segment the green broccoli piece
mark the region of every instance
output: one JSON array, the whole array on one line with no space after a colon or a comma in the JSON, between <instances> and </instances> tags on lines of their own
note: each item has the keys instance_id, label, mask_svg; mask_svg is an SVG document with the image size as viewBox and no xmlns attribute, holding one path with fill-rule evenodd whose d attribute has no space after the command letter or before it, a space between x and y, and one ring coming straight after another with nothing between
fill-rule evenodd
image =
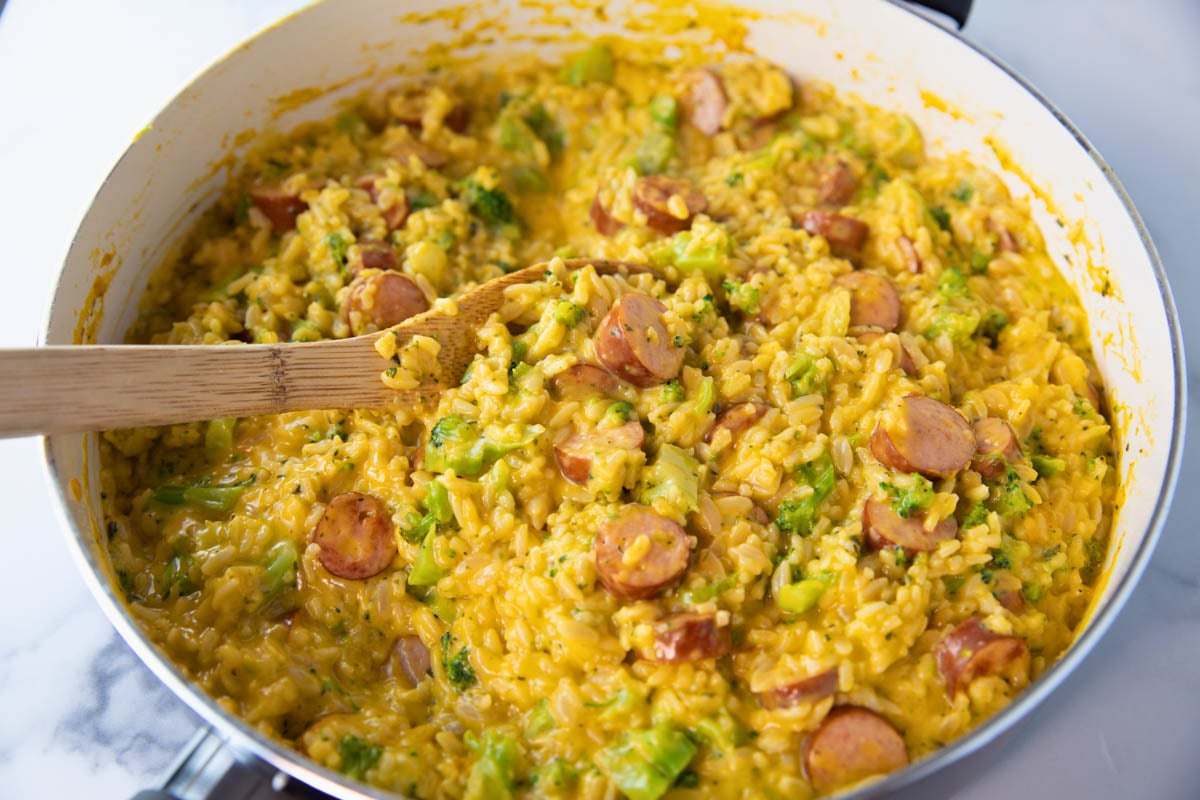
<instances>
[{"instance_id":1,"label":"green broccoli piece","mask_svg":"<svg viewBox=\"0 0 1200 800\"><path fill-rule=\"evenodd\" d=\"M592 45L564 65L561 75L564 82L575 87L580 87L591 82L610 83L613 79L615 68L612 52L605 45L597 43Z\"/></svg>"},{"instance_id":2,"label":"green broccoli piece","mask_svg":"<svg viewBox=\"0 0 1200 800\"><path fill-rule=\"evenodd\" d=\"M383 750L382 746L373 743L352 734L347 734L339 741L337 749L341 761L340 770L345 774L357 780L362 780L368 770L375 766L382 754Z\"/></svg>"},{"instance_id":3,"label":"green broccoli piece","mask_svg":"<svg viewBox=\"0 0 1200 800\"><path fill-rule=\"evenodd\" d=\"M937 339L944 335L948 337L955 343L961 346L969 343L979 326L981 321L979 316L975 314L965 314L947 310L943 310L938 312L931 324L924 330L924 337L931 339Z\"/></svg>"},{"instance_id":4,"label":"green broccoli piece","mask_svg":"<svg viewBox=\"0 0 1200 800\"><path fill-rule=\"evenodd\" d=\"M211 460L218 460L232 449L237 418L213 419L207 423L205 437L205 449L207 457Z\"/></svg>"},{"instance_id":5,"label":"green broccoli piece","mask_svg":"<svg viewBox=\"0 0 1200 800\"><path fill-rule=\"evenodd\" d=\"M907 518L917 511L927 508L934 498L936 494L930 481L919 475L913 475L913 487L905 489L886 484L880 484L892 497L892 506L894 511L902 517Z\"/></svg>"},{"instance_id":6,"label":"green broccoli piece","mask_svg":"<svg viewBox=\"0 0 1200 800\"><path fill-rule=\"evenodd\" d=\"M1063 459L1041 454L1035 454L1030 457L1031 464L1037 472L1039 477L1046 478L1053 477L1063 472L1066 468L1066 461Z\"/></svg>"},{"instance_id":7,"label":"green broccoli piece","mask_svg":"<svg viewBox=\"0 0 1200 800\"><path fill-rule=\"evenodd\" d=\"M668 94L658 94L651 99L649 107L652 120L658 125L667 130L672 131L678 126L679 109L678 103L674 97Z\"/></svg>"},{"instance_id":8,"label":"green broccoli piece","mask_svg":"<svg viewBox=\"0 0 1200 800\"><path fill-rule=\"evenodd\" d=\"M530 713L526 723L525 732L525 738L531 740L557 727L557 722L549 707L548 700L543 696Z\"/></svg>"},{"instance_id":9,"label":"green broccoli piece","mask_svg":"<svg viewBox=\"0 0 1200 800\"><path fill-rule=\"evenodd\" d=\"M650 729L626 731L614 743L596 753L595 763L630 800L657 800L665 794L697 753L697 747L688 736L664 722Z\"/></svg>"},{"instance_id":10,"label":"green broccoli piece","mask_svg":"<svg viewBox=\"0 0 1200 800\"><path fill-rule=\"evenodd\" d=\"M425 457L425 466L429 471L443 473L452 469L460 476L476 477L482 474L496 461L508 453L525 447L536 440L540 432L537 428L528 428L523 436L513 442L495 442L478 432L474 424L457 415L441 418L434 427L426 444Z\"/></svg>"},{"instance_id":11,"label":"green broccoli piece","mask_svg":"<svg viewBox=\"0 0 1200 800\"><path fill-rule=\"evenodd\" d=\"M669 134L658 130L650 132L642 139L634 156L634 165L640 175L650 175L664 172L676 151L674 138Z\"/></svg>"},{"instance_id":12,"label":"green broccoli piece","mask_svg":"<svg viewBox=\"0 0 1200 800\"><path fill-rule=\"evenodd\" d=\"M783 586L779 591L775 601L781 610L791 613L804 613L816 607L820 598L836 579L836 575L832 573L824 573L816 577L808 578Z\"/></svg>"},{"instance_id":13,"label":"green broccoli piece","mask_svg":"<svg viewBox=\"0 0 1200 800\"><path fill-rule=\"evenodd\" d=\"M1003 516L1020 516L1032 509L1032 503L1021 488L1019 474L1010 466L1007 471L1003 485L999 489L999 495L996 501L995 510Z\"/></svg>"},{"instance_id":14,"label":"green broccoli piece","mask_svg":"<svg viewBox=\"0 0 1200 800\"><path fill-rule=\"evenodd\" d=\"M699 476L699 462L680 447L670 444L664 444L660 446L655 462L644 469L641 502L650 506L657 497L665 498L669 503L685 513L696 510L698 506Z\"/></svg>"},{"instance_id":15,"label":"green broccoli piece","mask_svg":"<svg viewBox=\"0 0 1200 800\"><path fill-rule=\"evenodd\" d=\"M583 320L586 315L586 311L582 308L569 301L561 300L556 305L553 314L553 318L558 322L569 328L573 327Z\"/></svg>"},{"instance_id":16,"label":"green broccoli piece","mask_svg":"<svg viewBox=\"0 0 1200 800\"><path fill-rule=\"evenodd\" d=\"M683 387L677 379L672 379L664 385L661 391L661 403L674 403L683 402L686 396Z\"/></svg>"},{"instance_id":17,"label":"green broccoli piece","mask_svg":"<svg viewBox=\"0 0 1200 800\"><path fill-rule=\"evenodd\" d=\"M757 314L760 308L759 289L748 283L732 281L723 281L722 286L726 291L730 305L746 314L751 315Z\"/></svg>"},{"instance_id":18,"label":"green broccoli piece","mask_svg":"<svg viewBox=\"0 0 1200 800\"><path fill-rule=\"evenodd\" d=\"M493 729L488 729L478 741L472 736L466 740L478 757L468 777L465 800L511 800L516 786L516 763L518 755L517 745L513 738Z\"/></svg>"},{"instance_id":19,"label":"green broccoli piece","mask_svg":"<svg viewBox=\"0 0 1200 800\"><path fill-rule=\"evenodd\" d=\"M476 683L477 679L469 660L469 647L462 647L457 654L451 655L452 635L448 632L441 637L441 644L443 656L443 668L447 679L453 687L459 691L464 691Z\"/></svg>"},{"instance_id":20,"label":"green broccoli piece","mask_svg":"<svg viewBox=\"0 0 1200 800\"><path fill-rule=\"evenodd\" d=\"M256 475L251 475L248 479L232 484L220 486L208 486L206 478L189 486L175 485L162 485L151 494L151 501L163 505L173 506L187 505L213 512L222 513L230 511L248 487L256 481Z\"/></svg>"},{"instance_id":21,"label":"green broccoli piece","mask_svg":"<svg viewBox=\"0 0 1200 800\"><path fill-rule=\"evenodd\" d=\"M162 594L164 599L168 598L173 592L177 598L192 594L198 589L191 579L191 572L195 561L189 553L176 553L168 562L164 569L162 581Z\"/></svg>"},{"instance_id":22,"label":"green broccoli piece","mask_svg":"<svg viewBox=\"0 0 1200 800\"><path fill-rule=\"evenodd\" d=\"M473 179L467 179L463 185L463 197L469 209L486 223L499 226L516 224L516 215L514 207L505 193L499 189L487 189L481 186Z\"/></svg>"},{"instance_id":23,"label":"green broccoli piece","mask_svg":"<svg viewBox=\"0 0 1200 800\"><path fill-rule=\"evenodd\" d=\"M407 580L407 585L418 587L435 585L445 574L436 561L433 549L433 544L436 537L435 533L431 531L425 535L409 573ZM425 519L433 519L433 515L429 514Z\"/></svg>"},{"instance_id":24,"label":"green broccoli piece","mask_svg":"<svg viewBox=\"0 0 1200 800\"><path fill-rule=\"evenodd\" d=\"M836 475L832 460L828 453L823 453L819 458L798 467L796 471L796 478L798 482L812 487L812 493L798 500L786 501L779 506L776 523L782 532L806 536L811 534L813 525L822 502L833 490L836 480Z\"/></svg>"}]
</instances>

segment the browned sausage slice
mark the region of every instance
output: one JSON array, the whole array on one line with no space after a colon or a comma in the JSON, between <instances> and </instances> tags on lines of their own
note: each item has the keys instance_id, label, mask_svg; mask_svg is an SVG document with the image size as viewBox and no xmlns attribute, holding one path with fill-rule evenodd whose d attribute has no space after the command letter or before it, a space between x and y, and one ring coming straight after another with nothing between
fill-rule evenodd
<instances>
[{"instance_id":1,"label":"browned sausage slice","mask_svg":"<svg viewBox=\"0 0 1200 800\"><path fill-rule=\"evenodd\" d=\"M976 454L971 464L972 468L988 481L996 480L1006 475L1008 465L1021 459L1021 450L1015 434L1009 423L999 418L988 417L978 420L973 426L976 448Z\"/></svg>"},{"instance_id":2,"label":"browned sausage slice","mask_svg":"<svg viewBox=\"0 0 1200 800\"><path fill-rule=\"evenodd\" d=\"M385 329L427 310L430 304L421 289L409 278L397 272L384 272L353 280L343 307L343 317L350 326L353 334L358 335Z\"/></svg>"},{"instance_id":3,"label":"browned sausage slice","mask_svg":"<svg viewBox=\"0 0 1200 800\"><path fill-rule=\"evenodd\" d=\"M1003 590L995 593L995 597L1002 607L1015 614L1022 614L1025 608L1025 602L1020 592L1013 590Z\"/></svg>"},{"instance_id":4,"label":"browned sausage slice","mask_svg":"<svg viewBox=\"0 0 1200 800\"><path fill-rule=\"evenodd\" d=\"M898 367L904 371L907 375L912 376L917 373L917 368L907 348L901 342L898 362L894 364L894 367ZM867 331L856 335L857 340L861 343L868 346L887 334L875 331Z\"/></svg>"},{"instance_id":5,"label":"browned sausage slice","mask_svg":"<svg viewBox=\"0 0 1200 800\"><path fill-rule=\"evenodd\" d=\"M392 521L383 502L372 495L352 492L338 495L332 499L310 535L310 540L320 547L318 557L325 569L335 576L347 579L364 579L376 575L388 567L397 551Z\"/></svg>"},{"instance_id":6,"label":"browned sausage slice","mask_svg":"<svg viewBox=\"0 0 1200 800\"><path fill-rule=\"evenodd\" d=\"M968 465L975 452L975 439L970 424L953 408L935 399L917 395L904 397L897 422L892 428L877 427L871 438L871 451L884 466L907 472L918 472L929 478L947 477Z\"/></svg>"},{"instance_id":7,"label":"browned sausage slice","mask_svg":"<svg viewBox=\"0 0 1200 800\"><path fill-rule=\"evenodd\" d=\"M861 250L869 232L869 227L866 223L851 217L827 211L815 210L808 210L801 213L795 222L811 235L822 236L829 242L830 250L834 255L845 258L852 258L857 256Z\"/></svg>"},{"instance_id":8,"label":"browned sausage slice","mask_svg":"<svg viewBox=\"0 0 1200 800\"><path fill-rule=\"evenodd\" d=\"M415 687L425 678L431 667L430 653L419 637L412 635L399 637L393 646L387 665L388 674L392 677L403 677L410 685Z\"/></svg>"},{"instance_id":9,"label":"browned sausage slice","mask_svg":"<svg viewBox=\"0 0 1200 800\"><path fill-rule=\"evenodd\" d=\"M681 101L688 121L702 133L709 136L715 135L722 129L728 100L721 78L712 70L707 68L696 68L689 71L682 77L686 88Z\"/></svg>"},{"instance_id":10,"label":"browned sausage slice","mask_svg":"<svg viewBox=\"0 0 1200 800\"><path fill-rule=\"evenodd\" d=\"M449 160L447 155L441 151L417 139L409 137L398 142L388 151L390 156L403 164L407 165L414 156L427 167L434 169L444 166Z\"/></svg>"},{"instance_id":11,"label":"browned sausage slice","mask_svg":"<svg viewBox=\"0 0 1200 800\"><path fill-rule=\"evenodd\" d=\"M852 327L864 326L881 328L887 331L893 331L899 325L901 310L901 302L899 296L891 282L881 276L859 271L854 271L835 278L834 285L847 289L851 294L850 323Z\"/></svg>"},{"instance_id":12,"label":"browned sausage slice","mask_svg":"<svg viewBox=\"0 0 1200 800\"><path fill-rule=\"evenodd\" d=\"M736 404L718 414L712 428L704 437L705 442L711 442L720 429L728 430L732 440L736 440L736 434L748 428L758 421L770 410L770 406L764 403L749 402Z\"/></svg>"},{"instance_id":13,"label":"browned sausage slice","mask_svg":"<svg viewBox=\"0 0 1200 800\"><path fill-rule=\"evenodd\" d=\"M707 198L696 186L687 180L660 175L650 175L639 178L635 184L632 197L634 206L646 216L648 226L663 235L671 235L689 227L694 216L707 209ZM672 210L671 198L675 196L681 197L684 207L678 213ZM682 217L677 214L686 212Z\"/></svg>"},{"instance_id":14,"label":"browned sausage slice","mask_svg":"<svg viewBox=\"0 0 1200 800\"><path fill-rule=\"evenodd\" d=\"M862 525L871 549L881 549L892 546L902 547L907 554L934 551L940 542L955 538L958 531L957 521L952 517L940 521L931 532L924 529L925 513L920 511L906 518L897 514L887 499L869 498L864 507L862 514Z\"/></svg>"},{"instance_id":15,"label":"browned sausage slice","mask_svg":"<svg viewBox=\"0 0 1200 800\"><path fill-rule=\"evenodd\" d=\"M645 655L649 659L659 663L675 664L719 657L728 653L731 647L731 630L729 625L719 625L715 613L684 612L667 616L654 624L654 639L651 652Z\"/></svg>"},{"instance_id":16,"label":"browned sausage slice","mask_svg":"<svg viewBox=\"0 0 1200 800\"><path fill-rule=\"evenodd\" d=\"M403 227L409 213L409 206L407 198L403 192L397 191L393 195L388 206L380 208L389 232L397 230ZM379 204L380 192L376 183L382 176L375 174L366 174L357 179L356 186L368 192L373 203Z\"/></svg>"},{"instance_id":17,"label":"browned sausage slice","mask_svg":"<svg viewBox=\"0 0 1200 800\"><path fill-rule=\"evenodd\" d=\"M584 398L599 395L614 395L620 390L621 382L609 372L591 364L578 363L555 375L552 380L552 384L562 398Z\"/></svg>"},{"instance_id":18,"label":"browned sausage slice","mask_svg":"<svg viewBox=\"0 0 1200 800\"><path fill-rule=\"evenodd\" d=\"M295 229L297 216L309 207L296 193L287 191L277 184L255 184L249 191L251 201L268 219L277 233L284 233Z\"/></svg>"},{"instance_id":19,"label":"browned sausage slice","mask_svg":"<svg viewBox=\"0 0 1200 800\"><path fill-rule=\"evenodd\" d=\"M832 668L799 680L778 686L761 693L759 699L764 708L771 709L789 708L804 703L816 702L832 695L836 692L838 684L838 668Z\"/></svg>"},{"instance_id":20,"label":"browned sausage slice","mask_svg":"<svg viewBox=\"0 0 1200 800\"><path fill-rule=\"evenodd\" d=\"M865 708L854 706L841 706L832 710L814 733L807 740L804 752L804 764L809 781L819 793L825 793L875 775L890 773L907 765L909 760L905 743L898 731L882 716Z\"/></svg>"},{"instance_id":21,"label":"browned sausage slice","mask_svg":"<svg viewBox=\"0 0 1200 800\"><path fill-rule=\"evenodd\" d=\"M601 525L595 540L595 554L598 576L603 586L616 597L629 600L649 599L678 580L686 571L690 554L688 537L681 526L641 505L631 505Z\"/></svg>"},{"instance_id":22,"label":"browned sausage slice","mask_svg":"<svg viewBox=\"0 0 1200 800\"><path fill-rule=\"evenodd\" d=\"M853 172L845 162L838 160L827 164L822 170L818 178L818 200L822 205L833 206L841 206L847 204L853 197L858 187L858 181Z\"/></svg>"},{"instance_id":23,"label":"browned sausage slice","mask_svg":"<svg viewBox=\"0 0 1200 800\"><path fill-rule=\"evenodd\" d=\"M666 308L661 302L642 293L633 292L622 296L602 320L595 336L596 354L602 365L616 376L642 388L664 383L677 375L684 359L684 348L675 346L667 331L663 317Z\"/></svg>"},{"instance_id":24,"label":"browned sausage slice","mask_svg":"<svg viewBox=\"0 0 1200 800\"><path fill-rule=\"evenodd\" d=\"M577 432L554 448L556 460L563 476L572 483L579 485L586 485L590 472L593 458L616 450L629 451L640 449L644 443L645 433L639 422L631 421L612 429Z\"/></svg>"},{"instance_id":25,"label":"browned sausage slice","mask_svg":"<svg viewBox=\"0 0 1200 800\"><path fill-rule=\"evenodd\" d=\"M610 215L597 194L594 198L589 211L589 216L597 230L603 236L612 237L624 227L622 223Z\"/></svg>"},{"instance_id":26,"label":"browned sausage slice","mask_svg":"<svg viewBox=\"0 0 1200 800\"><path fill-rule=\"evenodd\" d=\"M987 675L1000 675L1006 677L1014 677L1028 674L1030 654L1027 644L1018 637L997 634L987 629L978 618L972 617L957 626L944 636L935 649L939 671L950 695L964 690L977 678Z\"/></svg>"},{"instance_id":27,"label":"browned sausage slice","mask_svg":"<svg viewBox=\"0 0 1200 800\"><path fill-rule=\"evenodd\" d=\"M361 265L356 269L352 268L352 273L355 274L362 269L395 270L398 265L394 250L391 245L385 242L371 241L358 243Z\"/></svg>"}]
</instances>

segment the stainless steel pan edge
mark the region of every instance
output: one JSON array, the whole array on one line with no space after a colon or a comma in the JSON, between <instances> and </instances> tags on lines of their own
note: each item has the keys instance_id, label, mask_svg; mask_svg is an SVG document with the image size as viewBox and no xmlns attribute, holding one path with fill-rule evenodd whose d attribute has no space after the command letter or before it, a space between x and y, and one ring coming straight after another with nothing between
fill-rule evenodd
<instances>
[{"instance_id":1,"label":"stainless steel pan edge","mask_svg":"<svg viewBox=\"0 0 1200 800\"><path fill-rule=\"evenodd\" d=\"M1150 559L1162 529L1178 477L1185 426L1186 386L1182 338L1178 316L1162 265L1145 226L1121 184L1086 138L1045 98L1005 64L965 39L922 18L923 22L939 34L952 37L1005 72L1058 120L1102 171L1133 222L1150 261L1170 335L1174 414L1162 483L1143 536L1129 566L1117 584L1108 588L1085 630L1069 651L1010 706L948 747L887 778L846 795L855 798L876 797L912 784L988 744L1015 724L1060 684L1081 662L1112 623L1129 596ZM393 795L348 780L345 776L311 763L294 751L264 737L244 723L228 715L162 655L135 624L111 586L92 525L84 525L67 510L75 500L68 482L72 477L59 468L59 454L78 443L48 438L45 443L47 476L56 494L56 510L63 525L74 533L69 538L74 557L90 589L121 636L156 675L225 738L243 759L257 758L318 789L340 797L389 797ZM94 438L86 445L95 458ZM113 170L114 175L123 167L124 157ZM896 0L887 2L904 9Z\"/></svg>"}]
</instances>

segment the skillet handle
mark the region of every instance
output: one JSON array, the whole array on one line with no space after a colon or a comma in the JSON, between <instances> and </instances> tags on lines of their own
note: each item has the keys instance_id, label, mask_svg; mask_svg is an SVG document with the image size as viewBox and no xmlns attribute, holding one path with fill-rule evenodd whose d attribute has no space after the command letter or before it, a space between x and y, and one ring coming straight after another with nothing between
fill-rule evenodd
<instances>
[{"instance_id":1,"label":"skillet handle","mask_svg":"<svg viewBox=\"0 0 1200 800\"><path fill-rule=\"evenodd\" d=\"M973 0L909 0L914 4L923 6L947 16L954 20L958 29L962 29L966 23L972 7Z\"/></svg>"},{"instance_id":2,"label":"skillet handle","mask_svg":"<svg viewBox=\"0 0 1200 800\"><path fill-rule=\"evenodd\" d=\"M284 773L278 772L261 761L234 749L212 728L205 727L194 736L178 757L161 789L139 791L131 800L226 800L231 797L246 800L294 800L319 796L307 787L291 780Z\"/></svg>"}]
</instances>

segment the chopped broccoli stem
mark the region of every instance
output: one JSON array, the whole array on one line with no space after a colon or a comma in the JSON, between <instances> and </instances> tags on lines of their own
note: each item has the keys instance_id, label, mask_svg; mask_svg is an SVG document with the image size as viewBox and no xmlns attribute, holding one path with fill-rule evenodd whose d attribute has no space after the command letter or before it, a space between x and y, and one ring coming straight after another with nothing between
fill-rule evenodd
<instances>
[{"instance_id":1,"label":"chopped broccoli stem","mask_svg":"<svg viewBox=\"0 0 1200 800\"><path fill-rule=\"evenodd\" d=\"M586 311L582 308L569 301L561 300L556 304L553 314L554 320L569 328L573 327L583 320L586 315Z\"/></svg>"},{"instance_id":2,"label":"chopped broccoli stem","mask_svg":"<svg viewBox=\"0 0 1200 800\"><path fill-rule=\"evenodd\" d=\"M614 743L596 753L595 760L597 765L630 800L658 800L668 791L696 754L697 746L683 733L664 722L650 729L626 731Z\"/></svg>"},{"instance_id":3,"label":"chopped broccoli stem","mask_svg":"<svg viewBox=\"0 0 1200 800\"><path fill-rule=\"evenodd\" d=\"M415 586L431 586L436 584L445 574L436 561L433 550L433 544L436 537L436 533L430 532L424 538L414 561L407 580L408 585Z\"/></svg>"},{"instance_id":4,"label":"chopped broccoli stem","mask_svg":"<svg viewBox=\"0 0 1200 800\"><path fill-rule=\"evenodd\" d=\"M644 175L658 174L665 171L676 150L674 138L666 132L655 130L647 134L641 141L634 157L634 164L639 174Z\"/></svg>"},{"instance_id":5,"label":"chopped broccoli stem","mask_svg":"<svg viewBox=\"0 0 1200 800\"><path fill-rule=\"evenodd\" d=\"M816 607L821 597L833 582L835 577L831 572L817 577L808 578L783 586L775 600L781 610L791 613L804 613Z\"/></svg>"},{"instance_id":6,"label":"chopped broccoli stem","mask_svg":"<svg viewBox=\"0 0 1200 800\"><path fill-rule=\"evenodd\" d=\"M182 597L196 592L198 588L192 581L190 576L194 561L191 555L184 553L177 553L168 562L164 569L162 581L162 592L164 599L174 593L176 597Z\"/></svg>"},{"instance_id":7,"label":"chopped broccoli stem","mask_svg":"<svg viewBox=\"0 0 1200 800\"><path fill-rule=\"evenodd\" d=\"M464 800L511 800L516 786L516 763L518 752L516 743L512 737L494 729L487 729L479 740L474 740L472 748L478 757L469 774Z\"/></svg>"},{"instance_id":8,"label":"chopped broccoli stem","mask_svg":"<svg viewBox=\"0 0 1200 800\"><path fill-rule=\"evenodd\" d=\"M230 511L248 487L255 482L256 476L252 476L246 480L225 486L209 486L203 483L188 486L172 485L164 485L155 490L150 499L156 503L170 506L187 505L214 512L222 513Z\"/></svg>"},{"instance_id":9,"label":"chopped broccoli stem","mask_svg":"<svg viewBox=\"0 0 1200 800\"><path fill-rule=\"evenodd\" d=\"M265 598L273 599L287 589L296 587L298 575L298 554L294 543L289 540L282 540L271 547L266 554L266 562L262 580L262 586Z\"/></svg>"},{"instance_id":10,"label":"chopped broccoli stem","mask_svg":"<svg viewBox=\"0 0 1200 800\"><path fill-rule=\"evenodd\" d=\"M710 601L736 585L736 575L731 574L717 581L709 583L697 588L684 590L679 593L680 601L690 605L694 605Z\"/></svg>"},{"instance_id":11,"label":"chopped broccoli stem","mask_svg":"<svg viewBox=\"0 0 1200 800\"><path fill-rule=\"evenodd\" d=\"M651 99L649 107L652 120L658 125L673 132L678 125L678 103L674 97L668 94L658 94Z\"/></svg>"},{"instance_id":12,"label":"chopped broccoli stem","mask_svg":"<svg viewBox=\"0 0 1200 800\"><path fill-rule=\"evenodd\" d=\"M661 497L673 506L686 513L698 509L699 473L699 462L680 447L670 444L664 444L660 446L655 462L648 466L643 473L643 488L640 501L647 505L652 505L654 500Z\"/></svg>"},{"instance_id":13,"label":"chopped broccoli stem","mask_svg":"<svg viewBox=\"0 0 1200 800\"><path fill-rule=\"evenodd\" d=\"M234 432L238 418L223 418L209 421L206 427L205 440L205 448L206 454L211 461L221 458L233 448Z\"/></svg>"},{"instance_id":14,"label":"chopped broccoli stem","mask_svg":"<svg viewBox=\"0 0 1200 800\"><path fill-rule=\"evenodd\" d=\"M575 87L579 87L591 82L610 83L614 75L614 61L612 53L605 45L597 43L592 45L577 55L565 65L562 72L562 78L565 83Z\"/></svg>"},{"instance_id":15,"label":"chopped broccoli stem","mask_svg":"<svg viewBox=\"0 0 1200 800\"><path fill-rule=\"evenodd\" d=\"M1030 460L1032 465L1040 477L1045 478L1053 477L1063 472L1066 468L1066 461L1063 459L1041 454L1036 454L1031 456Z\"/></svg>"},{"instance_id":16,"label":"chopped broccoli stem","mask_svg":"<svg viewBox=\"0 0 1200 800\"><path fill-rule=\"evenodd\" d=\"M426 489L427 494L423 504L438 524L448 524L453 518L453 511L449 499L448 491L441 479L434 479L427 484Z\"/></svg>"},{"instance_id":17,"label":"chopped broccoli stem","mask_svg":"<svg viewBox=\"0 0 1200 800\"><path fill-rule=\"evenodd\" d=\"M531 740L557 727L557 722L553 714L550 710L548 700L543 696L529 714L525 729L525 738Z\"/></svg>"}]
</instances>

